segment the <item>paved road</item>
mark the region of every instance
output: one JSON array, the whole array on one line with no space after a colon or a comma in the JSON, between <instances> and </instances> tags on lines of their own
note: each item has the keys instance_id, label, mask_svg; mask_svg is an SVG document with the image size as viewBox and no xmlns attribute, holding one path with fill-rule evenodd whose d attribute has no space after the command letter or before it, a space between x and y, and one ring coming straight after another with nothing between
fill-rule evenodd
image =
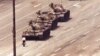
<instances>
[{"instance_id":1,"label":"paved road","mask_svg":"<svg viewBox=\"0 0 100 56\"><path fill-rule=\"evenodd\" d=\"M100 56L99 49L100 51L100 43L99 45L100 39L100 34L99 36L100 30L100 15L100 9L99 4L100 6L100 1L96 0L90 0L92 1L87 0L83 1L70 1L62 0L64 1L58 0L41 0L34 1L36 0L18 0L16 4L16 16L17 30L17 56ZM71 17L72 19L70 21L62 23L59 23L59 28L53 31L52 30L51 36L53 36L49 39L45 41L27 41L27 45L26 47L22 47L21 42L21 35L23 31L27 28L28 22L30 19L34 19L35 18L35 14L34 13L38 10L43 9L41 10L45 10L49 9L50 11L50 8L48 8L48 4L52 2L57 3L62 3L66 9L70 9L71 11ZM0 2L0 35L0 56L12 56L12 13L11 0L5 0Z\"/></svg>"}]
</instances>

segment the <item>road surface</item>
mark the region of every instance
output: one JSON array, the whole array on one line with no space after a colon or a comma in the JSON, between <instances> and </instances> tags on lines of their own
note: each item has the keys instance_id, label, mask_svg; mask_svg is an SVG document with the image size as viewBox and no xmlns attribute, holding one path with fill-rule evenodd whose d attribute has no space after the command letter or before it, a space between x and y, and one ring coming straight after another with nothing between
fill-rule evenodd
<instances>
[{"instance_id":1,"label":"road surface","mask_svg":"<svg viewBox=\"0 0 100 56\"><path fill-rule=\"evenodd\" d=\"M16 46L17 52L17 56L100 56L100 37L100 18L100 1L98 0L88 0L78 1L60 0L17 0L16 3L16 22L17 36L16 40L17 44ZM59 23L59 28L51 32L51 36L53 36L49 39L44 41L27 41L26 47L23 47L22 44L21 35L24 30L28 27L28 24L29 20L34 19L35 19L35 12L39 10L52 10L47 6L52 2L57 3L61 3L67 9L71 10L71 17L72 19L67 22ZM13 56L12 53L13 53L12 32L12 0L2 0L4 1L0 1L0 56Z\"/></svg>"}]
</instances>

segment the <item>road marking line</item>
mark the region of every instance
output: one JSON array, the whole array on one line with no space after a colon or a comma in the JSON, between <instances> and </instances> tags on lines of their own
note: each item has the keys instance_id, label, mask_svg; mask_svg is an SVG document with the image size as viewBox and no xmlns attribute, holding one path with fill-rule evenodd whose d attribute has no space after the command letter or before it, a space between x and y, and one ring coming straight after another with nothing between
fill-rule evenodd
<instances>
[{"instance_id":1,"label":"road marking line","mask_svg":"<svg viewBox=\"0 0 100 56\"><path fill-rule=\"evenodd\" d=\"M89 47L90 46L87 46L83 47L83 49L85 49Z\"/></svg>"},{"instance_id":2,"label":"road marking line","mask_svg":"<svg viewBox=\"0 0 100 56\"><path fill-rule=\"evenodd\" d=\"M56 56L56 54L52 54L49 56Z\"/></svg>"},{"instance_id":3,"label":"road marking line","mask_svg":"<svg viewBox=\"0 0 100 56\"><path fill-rule=\"evenodd\" d=\"M1 20L3 20L5 18L12 15L12 12L9 12L8 14L3 17L1 18L3 19L0 19ZM23 6L23 7L18 9L18 10L15 11L17 12L21 12L19 11L26 7L28 7L28 4L27 6Z\"/></svg>"},{"instance_id":4,"label":"road marking line","mask_svg":"<svg viewBox=\"0 0 100 56\"><path fill-rule=\"evenodd\" d=\"M68 31L70 31L74 29L74 27L72 27L67 30Z\"/></svg>"},{"instance_id":5,"label":"road marking line","mask_svg":"<svg viewBox=\"0 0 100 56\"><path fill-rule=\"evenodd\" d=\"M82 7L80 6L82 5L78 5L81 3L77 3L72 6L74 6L78 8Z\"/></svg>"},{"instance_id":6,"label":"road marking line","mask_svg":"<svg viewBox=\"0 0 100 56\"><path fill-rule=\"evenodd\" d=\"M94 56L98 56L95 54L91 55Z\"/></svg>"},{"instance_id":7,"label":"road marking line","mask_svg":"<svg viewBox=\"0 0 100 56\"><path fill-rule=\"evenodd\" d=\"M31 52L28 52L23 55L21 56L26 56Z\"/></svg>"},{"instance_id":8,"label":"road marking line","mask_svg":"<svg viewBox=\"0 0 100 56\"><path fill-rule=\"evenodd\" d=\"M97 25L97 28L100 28L100 25Z\"/></svg>"},{"instance_id":9,"label":"road marking line","mask_svg":"<svg viewBox=\"0 0 100 56\"><path fill-rule=\"evenodd\" d=\"M79 54L79 56L84 56L81 54Z\"/></svg>"},{"instance_id":10,"label":"road marking line","mask_svg":"<svg viewBox=\"0 0 100 56\"><path fill-rule=\"evenodd\" d=\"M5 4L0 4L0 7L4 5Z\"/></svg>"},{"instance_id":11,"label":"road marking line","mask_svg":"<svg viewBox=\"0 0 100 56\"><path fill-rule=\"evenodd\" d=\"M69 56L71 54L66 54L63 56Z\"/></svg>"},{"instance_id":12,"label":"road marking line","mask_svg":"<svg viewBox=\"0 0 100 56\"><path fill-rule=\"evenodd\" d=\"M74 39L69 42L72 43L76 41L78 39Z\"/></svg>"},{"instance_id":13,"label":"road marking line","mask_svg":"<svg viewBox=\"0 0 100 56\"><path fill-rule=\"evenodd\" d=\"M1 27L0 30L4 29L5 28L11 24L11 23L7 24L6 25L6 26Z\"/></svg>"},{"instance_id":14,"label":"road marking line","mask_svg":"<svg viewBox=\"0 0 100 56\"><path fill-rule=\"evenodd\" d=\"M93 16L98 16L100 13L98 13Z\"/></svg>"},{"instance_id":15,"label":"road marking line","mask_svg":"<svg viewBox=\"0 0 100 56\"><path fill-rule=\"evenodd\" d=\"M95 17L93 20L92 18L91 26L95 26L96 22L96 21Z\"/></svg>"},{"instance_id":16,"label":"road marking line","mask_svg":"<svg viewBox=\"0 0 100 56\"><path fill-rule=\"evenodd\" d=\"M85 35L89 33L91 31L88 31L84 33Z\"/></svg>"},{"instance_id":17,"label":"road marking line","mask_svg":"<svg viewBox=\"0 0 100 56\"><path fill-rule=\"evenodd\" d=\"M41 56L42 54L43 53L39 53L35 56Z\"/></svg>"},{"instance_id":18,"label":"road marking line","mask_svg":"<svg viewBox=\"0 0 100 56\"><path fill-rule=\"evenodd\" d=\"M0 38L0 42L1 41L11 35L12 35L12 33L6 36L7 37ZM28 26L26 26L22 28L17 30L16 32L18 32L23 29L27 27Z\"/></svg>"},{"instance_id":19,"label":"road marking line","mask_svg":"<svg viewBox=\"0 0 100 56\"><path fill-rule=\"evenodd\" d=\"M10 55L6 55L9 56L13 56L13 53L8 54Z\"/></svg>"},{"instance_id":20,"label":"road marking line","mask_svg":"<svg viewBox=\"0 0 100 56\"><path fill-rule=\"evenodd\" d=\"M22 5L23 4L17 4L15 7L17 8L18 7Z\"/></svg>"},{"instance_id":21,"label":"road marking line","mask_svg":"<svg viewBox=\"0 0 100 56\"><path fill-rule=\"evenodd\" d=\"M1 38L0 37L0 41L4 40L6 38L12 34L10 34L5 37Z\"/></svg>"},{"instance_id":22,"label":"road marking line","mask_svg":"<svg viewBox=\"0 0 100 56\"><path fill-rule=\"evenodd\" d=\"M3 51L0 51L0 54L3 54L1 52Z\"/></svg>"},{"instance_id":23,"label":"road marking line","mask_svg":"<svg viewBox=\"0 0 100 56\"><path fill-rule=\"evenodd\" d=\"M41 5L42 4L38 4L33 7L37 7Z\"/></svg>"},{"instance_id":24,"label":"road marking line","mask_svg":"<svg viewBox=\"0 0 100 56\"><path fill-rule=\"evenodd\" d=\"M56 52L62 49L63 48L59 48L54 51L55 52Z\"/></svg>"},{"instance_id":25,"label":"road marking line","mask_svg":"<svg viewBox=\"0 0 100 56\"><path fill-rule=\"evenodd\" d=\"M99 40L100 42L100 39L95 40L98 42Z\"/></svg>"},{"instance_id":26,"label":"road marking line","mask_svg":"<svg viewBox=\"0 0 100 56\"><path fill-rule=\"evenodd\" d=\"M81 21L81 23L85 23L89 21L88 20L85 20Z\"/></svg>"}]
</instances>

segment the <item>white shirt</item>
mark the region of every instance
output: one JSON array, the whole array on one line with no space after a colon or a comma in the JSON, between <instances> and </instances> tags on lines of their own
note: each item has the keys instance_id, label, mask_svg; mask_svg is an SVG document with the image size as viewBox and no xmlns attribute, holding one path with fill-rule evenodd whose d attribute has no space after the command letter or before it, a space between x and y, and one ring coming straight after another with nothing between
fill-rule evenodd
<instances>
[{"instance_id":1,"label":"white shirt","mask_svg":"<svg viewBox=\"0 0 100 56\"><path fill-rule=\"evenodd\" d=\"M22 39L23 41L27 39L25 38L24 36Z\"/></svg>"}]
</instances>

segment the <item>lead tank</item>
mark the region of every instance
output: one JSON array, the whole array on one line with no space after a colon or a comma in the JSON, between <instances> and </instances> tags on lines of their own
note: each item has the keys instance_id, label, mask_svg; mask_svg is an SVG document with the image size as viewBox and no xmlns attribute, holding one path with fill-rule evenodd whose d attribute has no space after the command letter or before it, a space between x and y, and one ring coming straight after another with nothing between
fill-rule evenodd
<instances>
[{"instance_id":1,"label":"lead tank","mask_svg":"<svg viewBox=\"0 0 100 56\"><path fill-rule=\"evenodd\" d=\"M39 40L46 39L50 37L50 26L47 24L45 24L38 21L40 20L30 20L29 23L27 30L22 33L22 37L25 37L27 41L28 40Z\"/></svg>"}]
</instances>

